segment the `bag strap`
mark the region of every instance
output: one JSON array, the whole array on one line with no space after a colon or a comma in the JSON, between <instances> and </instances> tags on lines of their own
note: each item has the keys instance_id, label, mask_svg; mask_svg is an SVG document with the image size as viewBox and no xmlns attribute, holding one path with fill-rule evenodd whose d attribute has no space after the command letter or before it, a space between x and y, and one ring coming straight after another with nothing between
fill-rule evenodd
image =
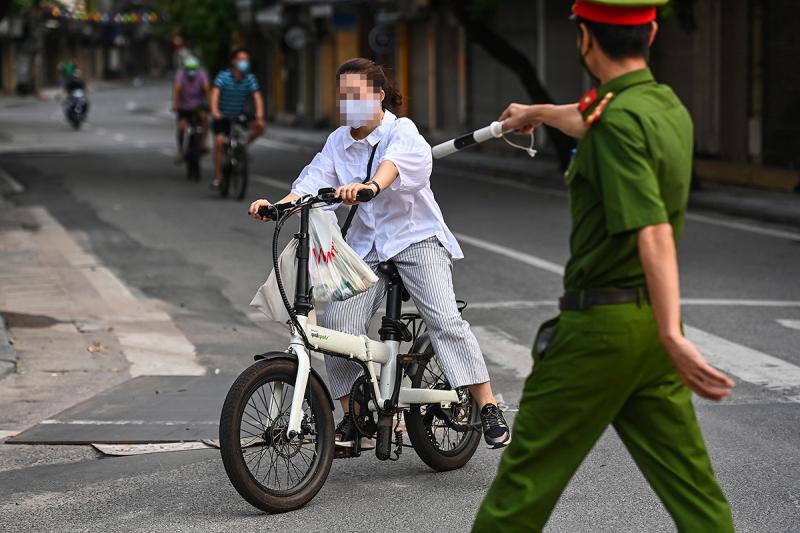
<instances>
[{"instance_id":1,"label":"bag strap","mask_svg":"<svg viewBox=\"0 0 800 533\"><path fill-rule=\"evenodd\" d=\"M345 238L360 204L357 204L352 206L342 227L342 237ZM371 170L375 154L380 140L373 147L368 162L366 176L362 182L365 183L371 179Z\"/></svg>"}]
</instances>

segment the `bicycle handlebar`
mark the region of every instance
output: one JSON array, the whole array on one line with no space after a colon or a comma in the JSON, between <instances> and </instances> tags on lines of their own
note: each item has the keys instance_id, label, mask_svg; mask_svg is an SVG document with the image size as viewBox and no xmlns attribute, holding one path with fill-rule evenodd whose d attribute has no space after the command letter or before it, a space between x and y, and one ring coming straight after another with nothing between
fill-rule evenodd
<instances>
[{"instance_id":1,"label":"bicycle handlebar","mask_svg":"<svg viewBox=\"0 0 800 533\"><path fill-rule=\"evenodd\" d=\"M472 145L484 142L491 139L503 137L503 122L494 121L490 125L472 132L439 144L431 149L434 159L439 159L457 152Z\"/></svg>"},{"instance_id":2,"label":"bicycle handlebar","mask_svg":"<svg viewBox=\"0 0 800 533\"><path fill-rule=\"evenodd\" d=\"M297 202L291 202L267 205L259 207L258 211L258 215L263 218L268 218L271 220L278 220L283 213L290 210L306 204L312 205L318 203L332 204L342 202L341 198L335 197L335 190L331 188L325 188L319 190L316 196L307 197ZM375 196L375 192L370 188L360 190L357 194L357 200L362 203L371 201Z\"/></svg>"}]
</instances>

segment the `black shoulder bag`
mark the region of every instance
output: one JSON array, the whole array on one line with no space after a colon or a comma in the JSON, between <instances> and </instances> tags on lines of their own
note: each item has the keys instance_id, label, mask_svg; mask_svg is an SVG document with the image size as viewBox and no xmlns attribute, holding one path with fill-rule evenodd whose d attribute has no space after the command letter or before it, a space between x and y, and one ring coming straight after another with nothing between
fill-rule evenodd
<instances>
[{"instance_id":1,"label":"black shoulder bag","mask_svg":"<svg viewBox=\"0 0 800 533\"><path fill-rule=\"evenodd\" d=\"M341 230L343 238L346 238L347 233L351 225L358 208L360 204L356 204L351 207L346 219ZM373 146L368 162L366 176L362 182L365 183L371 179L371 170L374 158L379 142Z\"/></svg>"}]
</instances>

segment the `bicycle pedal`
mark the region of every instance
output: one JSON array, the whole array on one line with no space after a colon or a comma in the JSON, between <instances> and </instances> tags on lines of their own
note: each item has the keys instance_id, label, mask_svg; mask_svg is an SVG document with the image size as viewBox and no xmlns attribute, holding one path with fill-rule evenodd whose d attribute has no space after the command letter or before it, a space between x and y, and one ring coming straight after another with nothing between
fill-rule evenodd
<instances>
[{"instance_id":1,"label":"bicycle pedal","mask_svg":"<svg viewBox=\"0 0 800 533\"><path fill-rule=\"evenodd\" d=\"M362 454L356 451L354 447L348 447L336 446L335 449L334 459L341 459L354 458L358 457Z\"/></svg>"}]
</instances>

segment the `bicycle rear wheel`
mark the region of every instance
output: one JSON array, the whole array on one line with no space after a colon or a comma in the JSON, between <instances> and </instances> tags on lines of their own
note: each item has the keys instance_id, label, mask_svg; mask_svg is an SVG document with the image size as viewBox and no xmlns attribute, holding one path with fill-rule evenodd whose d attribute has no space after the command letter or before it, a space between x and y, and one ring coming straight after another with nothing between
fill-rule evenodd
<instances>
[{"instance_id":1,"label":"bicycle rear wheel","mask_svg":"<svg viewBox=\"0 0 800 533\"><path fill-rule=\"evenodd\" d=\"M437 404L412 406L405 414L406 426L411 443L420 459L433 469L439 471L446 471L461 468L470 460L480 443L481 433L470 428L477 417L477 404L465 386L457 390L461 401L445 409ZM428 345L423 353L430 356L424 364L420 363L411 378L413 388L442 389L447 390L452 388L449 384L440 367L432 346Z\"/></svg>"},{"instance_id":2,"label":"bicycle rear wheel","mask_svg":"<svg viewBox=\"0 0 800 533\"><path fill-rule=\"evenodd\" d=\"M242 373L232 386L225 400L220 419L220 445L223 464L231 482L242 497L252 505L264 511L276 513L298 509L310 501L323 486L329 473L334 454L334 428L332 411L323 385L315 375L310 375L303 406L303 416L300 436L290 440L286 435L298 363L287 359L271 359L257 362Z\"/></svg>"},{"instance_id":3,"label":"bicycle rear wheel","mask_svg":"<svg viewBox=\"0 0 800 533\"><path fill-rule=\"evenodd\" d=\"M229 180L230 193L233 198L237 200L242 200L245 196L248 184L248 163L246 149L240 145L235 150L235 155L232 159L231 171Z\"/></svg>"},{"instance_id":4,"label":"bicycle rear wheel","mask_svg":"<svg viewBox=\"0 0 800 533\"><path fill-rule=\"evenodd\" d=\"M200 174L200 136L194 131L189 135L185 157L187 173L187 179L191 181L199 181L201 177Z\"/></svg>"},{"instance_id":5,"label":"bicycle rear wheel","mask_svg":"<svg viewBox=\"0 0 800 533\"><path fill-rule=\"evenodd\" d=\"M224 198L228 197L230 186L230 182L233 171L234 162L233 160L235 156L229 144L225 146L224 151L222 168L223 178L218 191L220 196Z\"/></svg>"}]
</instances>

